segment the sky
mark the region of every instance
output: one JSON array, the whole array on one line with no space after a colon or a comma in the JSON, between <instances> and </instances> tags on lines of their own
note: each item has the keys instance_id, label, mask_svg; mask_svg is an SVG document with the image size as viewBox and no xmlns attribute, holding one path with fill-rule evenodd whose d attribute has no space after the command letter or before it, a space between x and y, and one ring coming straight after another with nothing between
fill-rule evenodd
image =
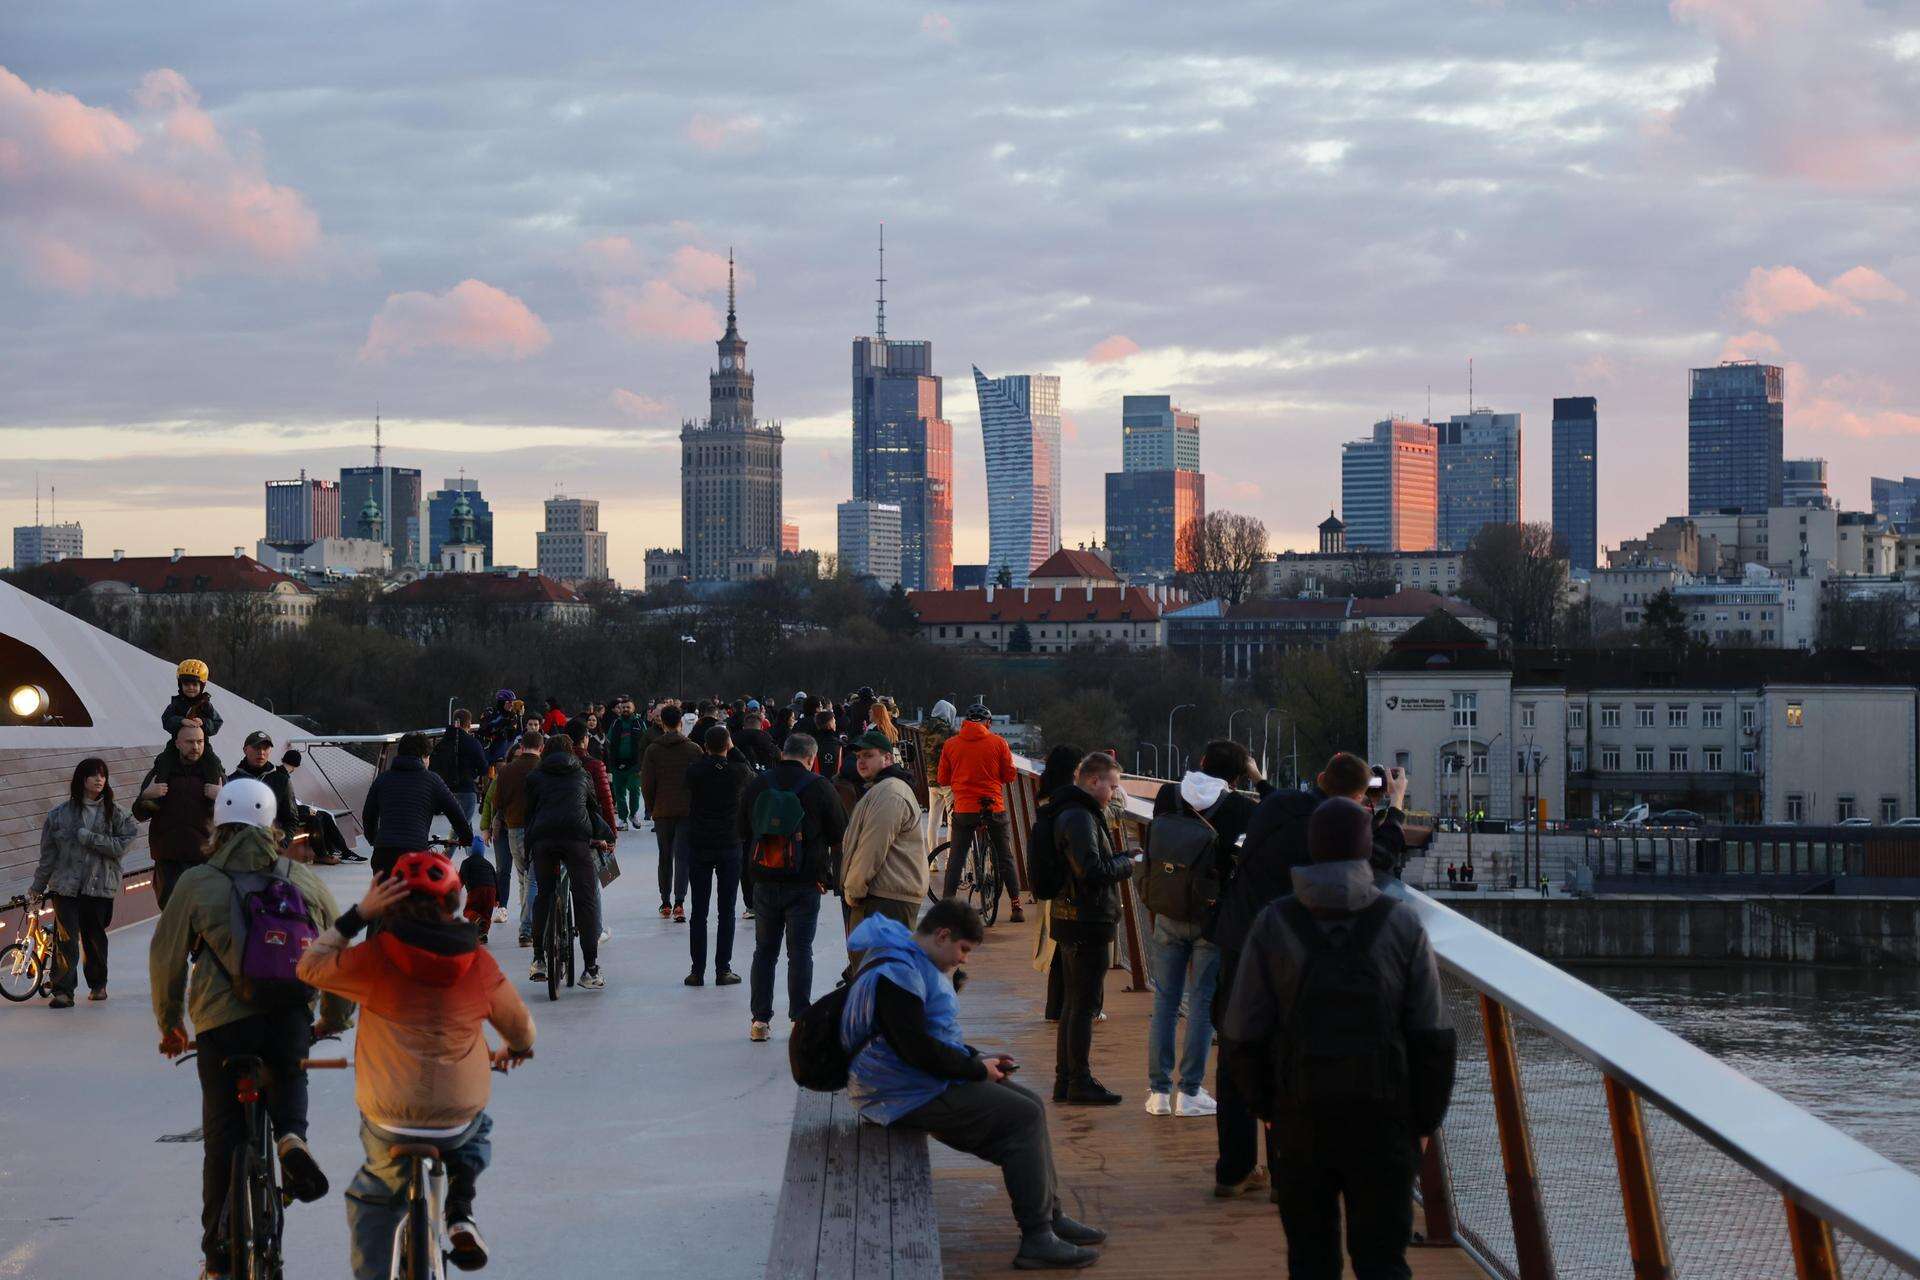
<instances>
[{"instance_id":1,"label":"sky","mask_svg":"<svg viewBox=\"0 0 1920 1280\"><path fill-rule=\"evenodd\" d=\"M931 340L955 437L955 559L986 558L984 463L970 368L1062 376L1067 543L1101 537L1105 471L1119 469L1121 396L1163 393L1200 415L1209 503L1262 517L1276 547L1305 547L1338 494L1340 445L1387 415L1443 417L1476 402L1526 416L1525 516L1549 520L1551 398L1599 397L1601 541L1632 537L1685 507L1686 369L1744 356L1788 367L1787 456L1826 456L1842 504L1865 508L1869 475L1919 473L1920 0L1346 0L1342 3L870 3L647 5L351 1L296 8L230 0L138 4L0 5L0 523L31 523L36 476L86 528L88 553L248 550L263 531L262 481L370 463L376 409L391 464L420 467L430 488L465 469L496 509L496 560L530 565L543 496L598 497L616 576L637 584L646 547L679 544L677 424L704 411L732 247L760 414L784 422L787 516L826 550L850 482L849 340L874 329L875 236L885 222L888 336Z\"/></svg>"}]
</instances>

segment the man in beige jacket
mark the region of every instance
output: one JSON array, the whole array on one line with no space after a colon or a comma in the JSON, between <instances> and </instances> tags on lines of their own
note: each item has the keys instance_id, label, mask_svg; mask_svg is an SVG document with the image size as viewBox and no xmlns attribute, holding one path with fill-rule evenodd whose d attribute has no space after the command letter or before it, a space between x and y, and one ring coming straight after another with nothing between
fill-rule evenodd
<instances>
[{"instance_id":1,"label":"man in beige jacket","mask_svg":"<svg viewBox=\"0 0 1920 1280\"><path fill-rule=\"evenodd\" d=\"M850 912L847 928L849 935L869 916L886 915L912 930L925 899L928 873L918 800L909 774L896 762L894 743L876 730L870 730L849 745L857 752L856 766L867 787L850 816L843 842L841 890Z\"/></svg>"}]
</instances>

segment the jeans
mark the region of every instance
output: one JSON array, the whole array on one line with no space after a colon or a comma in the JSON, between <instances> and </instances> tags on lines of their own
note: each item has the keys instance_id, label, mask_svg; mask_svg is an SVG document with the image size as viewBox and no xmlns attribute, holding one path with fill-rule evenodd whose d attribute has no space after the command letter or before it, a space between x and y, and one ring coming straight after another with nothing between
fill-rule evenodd
<instances>
[{"instance_id":1,"label":"jeans","mask_svg":"<svg viewBox=\"0 0 1920 1280\"><path fill-rule=\"evenodd\" d=\"M717 927L714 945L715 974L730 971L735 931L734 906L738 891L742 852L738 844L716 847L695 847L685 840L692 895L689 941L692 973L704 975L707 956L709 905L717 905ZM716 879L718 888L717 903L713 902Z\"/></svg>"},{"instance_id":2,"label":"jeans","mask_svg":"<svg viewBox=\"0 0 1920 1280\"><path fill-rule=\"evenodd\" d=\"M59 966L52 984L53 993L71 996L75 993L80 972L80 954L83 944L85 953L85 977L90 991L105 990L108 977L108 929L116 901L110 897L78 896L53 896L51 900L56 919L56 936Z\"/></svg>"},{"instance_id":3,"label":"jeans","mask_svg":"<svg viewBox=\"0 0 1920 1280\"><path fill-rule=\"evenodd\" d=\"M1034 1092L1010 1081L956 1083L934 1099L894 1122L898 1127L923 1131L949 1147L1000 1166L1016 1221L1023 1233L1049 1227L1059 1211L1058 1182L1048 1130L1046 1105Z\"/></svg>"},{"instance_id":4,"label":"jeans","mask_svg":"<svg viewBox=\"0 0 1920 1280\"><path fill-rule=\"evenodd\" d=\"M1275 1131L1257 1118L1234 1086L1231 1073L1222 1073L1217 1080L1217 1100L1216 1125L1218 1148L1215 1177L1217 1183L1228 1186L1242 1182L1257 1168L1260 1135L1264 1130L1269 1169L1277 1168ZM1221 949L1218 974L1212 1010L1213 1020L1217 1024L1228 1005L1241 954L1238 950Z\"/></svg>"},{"instance_id":5,"label":"jeans","mask_svg":"<svg viewBox=\"0 0 1920 1280\"><path fill-rule=\"evenodd\" d=\"M290 1134L304 1138L307 1132L308 1081L299 1064L311 1048L311 1015L305 1006L292 1006L196 1032L197 1070L202 1092L203 1135L202 1248L210 1269L223 1276L228 1270L228 1251L222 1219L228 1196L233 1152L246 1138L245 1112L237 1097L235 1080L225 1066L227 1058L243 1054L260 1057L266 1066L263 1097L276 1140Z\"/></svg>"},{"instance_id":6,"label":"jeans","mask_svg":"<svg viewBox=\"0 0 1920 1280\"><path fill-rule=\"evenodd\" d=\"M470 827L478 808L479 801L478 792L472 789L454 791L454 797Z\"/></svg>"},{"instance_id":7,"label":"jeans","mask_svg":"<svg viewBox=\"0 0 1920 1280\"><path fill-rule=\"evenodd\" d=\"M1155 916L1149 949L1150 979L1154 995L1148 1043L1149 1090L1156 1093L1169 1093L1173 1075L1175 1038L1183 999L1187 1010L1187 1027L1179 1058L1179 1090L1191 1096L1203 1085L1212 1041L1212 999L1219 973L1220 949L1202 937L1202 926Z\"/></svg>"},{"instance_id":8,"label":"jeans","mask_svg":"<svg viewBox=\"0 0 1920 1280\"><path fill-rule=\"evenodd\" d=\"M623 766L611 770L611 785L617 818L632 826L638 823L642 809L639 773L638 766Z\"/></svg>"},{"instance_id":9,"label":"jeans","mask_svg":"<svg viewBox=\"0 0 1920 1280\"><path fill-rule=\"evenodd\" d=\"M822 894L813 883L771 882L762 880L754 885L752 893L755 945L751 967L750 1016L754 1021L771 1022L774 1002L774 978L783 939L788 963L787 986L789 1018L797 1020L810 1004L813 969L813 950Z\"/></svg>"},{"instance_id":10,"label":"jeans","mask_svg":"<svg viewBox=\"0 0 1920 1280\"><path fill-rule=\"evenodd\" d=\"M601 929L598 904L598 886L592 850L583 843L546 843L534 848L531 854L536 886L532 925L536 955L545 960L552 960L546 954L546 931L561 863L566 866L575 923L584 969L597 967L597 951Z\"/></svg>"},{"instance_id":11,"label":"jeans","mask_svg":"<svg viewBox=\"0 0 1920 1280\"><path fill-rule=\"evenodd\" d=\"M1347 1247L1355 1280L1407 1280L1411 1275L1405 1256L1413 1226L1411 1192L1417 1163L1413 1137L1404 1124L1391 1119L1346 1113L1336 1116L1301 1117L1276 1127L1279 1138L1272 1179L1288 1244L1289 1280L1337 1280L1342 1274L1340 1235L1344 1201Z\"/></svg>"},{"instance_id":12,"label":"jeans","mask_svg":"<svg viewBox=\"0 0 1920 1280\"><path fill-rule=\"evenodd\" d=\"M532 862L526 846L523 829L507 828L507 842L515 879L521 896L521 907L518 927L520 936L531 936L536 893L532 877ZM506 895L503 888L503 901Z\"/></svg>"},{"instance_id":13,"label":"jeans","mask_svg":"<svg viewBox=\"0 0 1920 1280\"><path fill-rule=\"evenodd\" d=\"M678 833L682 818L656 818L654 822L658 848L658 886L661 905L666 906L674 902L684 902L686 891L685 874L679 871L678 848ZM677 885L678 897L673 896Z\"/></svg>"},{"instance_id":14,"label":"jeans","mask_svg":"<svg viewBox=\"0 0 1920 1280\"><path fill-rule=\"evenodd\" d=\"M1011 821L1004 811L984 814L955 811L951 825L952 836L942 896L950 898L956 895L963 870L970 859L968 854L975 831L984 826L1001 887L1016 910L1019 909L1018 883L1010 846Z\"/></svg>"},{"instance_id":15,"label":"jeans","mask_svg":"<svg viewBox=\"0 0 1920 1280\"><path fill-rule=\"evenodd\" d=\"M1091 1081L1090 1060L1093 1022L1100 1006L1112 942L1107 940L1091 941L1061 941L1058 946L1063 968L1063 1007L1056 1035L1056 1079L1064 1079L1070 1086Z\"/></svg>"},{"instance_id":16,"label":"jeans","mask_svg":"<svg viewBox=\"0 0 1920 1280\"><path fill-rule=\"evenodd\" d=\"M388 1154L393 1145L426 1144L440 1148L447 1182L444 1212L449 1225L472 1215L476 1179L490 1165L492 1120L483 1110L462 1134L446 1138L432 1138L388 1132L363 1117L359 1132L367 1158L344 1192L350 1241L350 1263L355 1280L389 1280L395 1234L404 1210L410 1162Z\"/></svg>"}]
</instances>

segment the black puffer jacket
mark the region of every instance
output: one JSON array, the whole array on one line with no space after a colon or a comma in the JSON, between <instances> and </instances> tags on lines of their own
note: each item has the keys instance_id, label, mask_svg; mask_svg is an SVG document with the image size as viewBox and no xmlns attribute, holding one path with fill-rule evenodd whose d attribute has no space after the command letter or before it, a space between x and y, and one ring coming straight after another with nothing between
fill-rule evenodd
<instances>
[{"instance_id":1,"label":"black puffer jacket","mask_svg":"<svg viewBox=\"0 0 1920 1280\"><path fill-rule=\"evenodd\" d=\"M1103 807L1078 785L1068 785L1055 792L1049 802L1059 809L1053 828L1055 843L1067 872L1063 888L1051 901L1051 926L1053 935L1063 942L1112 940L1122 911L1118 885L1130 876L1133 859L1115 850Z\"/></svg>"},{"instance_id":2,"label":"black puffer jacket","mask_svg":"<svg viewBox=\"0 0 1920 1280\"><path fill-rule=\"evenodd\" d=\"M549 752L526 778L524 832L528 849L545 844L583 845L595 840L612 841L613 834L600 812L593 779L575 756L564 752Z\"/></svg>"},{"instance_id":3,"label":"black puffer jacket","mask_svg":"<svg viewBox=\"0 0 1920 1280\"><path fill-rule=\"evenodd\" d=\"M1269 903L1294 892L1291 870L1312 864L1306 837L1307 820L1326 795L1316 787L1306 791L1274 790L1256 807L1247 825L1243 846L1231 881L1223 898L1210 939L1227 951L1239 951L1261 910ZM1372 867L1378 885L1396 878L1407 857L1401 810L1388 808L1374 815Z\"/></svg>"},{"instance_id":4,"label":"black puffer jacket","mask_svg":"<svg viewBox=\"0 0 1920 1280\"><path fill-rule=\"evenodd\" d=\"M688 839L696 848L711 852L739 848L737 828L742 793L755 773L737 747L722 758L706 752L687 768L687 785L690 797L690 807L687 822Z\"/></svg>"}]
</instances>

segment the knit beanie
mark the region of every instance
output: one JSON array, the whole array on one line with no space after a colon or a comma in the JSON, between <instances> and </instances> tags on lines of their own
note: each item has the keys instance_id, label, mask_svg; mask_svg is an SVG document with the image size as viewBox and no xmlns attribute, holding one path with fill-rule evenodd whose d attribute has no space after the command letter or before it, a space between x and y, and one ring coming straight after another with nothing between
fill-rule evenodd
<instances>
[{"instance_id":1,"label":"knit beanie","mask_svg":"<svg viewBox=\"0 0 1920 1280\"><path fill-rule=\"evenodd\" d=\"M1369 859L1372 851L1372 816L1366 808L1351 799L1337 797L1326 800L1316 807L1309 818L1307 833L1309 853L1314 863Z\"/></svg>"}]
</instances>

